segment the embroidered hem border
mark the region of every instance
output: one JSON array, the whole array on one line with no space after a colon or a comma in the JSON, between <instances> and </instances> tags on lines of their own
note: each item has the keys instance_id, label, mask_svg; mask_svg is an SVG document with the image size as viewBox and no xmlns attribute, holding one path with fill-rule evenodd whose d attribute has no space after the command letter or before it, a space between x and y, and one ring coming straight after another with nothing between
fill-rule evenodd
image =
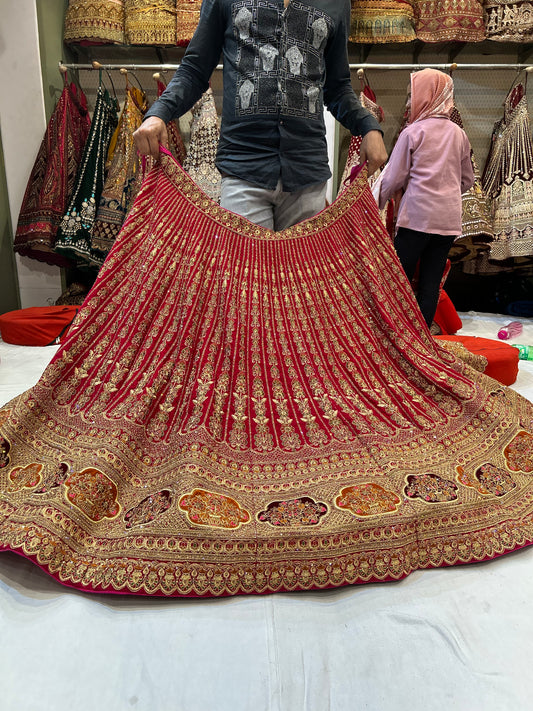
<instances>
[{"instance_id":1,"label":"embroidered hem border","mask_svg":"<svg viewBox=\"0 0 533 711\"><path fill-rule=\"evenodd\" d=\"M518 522L502 522L498 527L488 526L477 531L473 538L471 534L435 538L424 547L404 546L397 550L371 551L312 560L296 558L283 560L260 570L254 561L236 565L174 564L140 558L121 557L104 559L70 550L66 551L64 541L50 541L50 531L34 524L21 527L0 525L0 550L9 550L31 560L62 584L86 591L93 592L160 596L203 597L228 596L242 594L261 594L333 588L356 584L399 581L418 569L428 569L487 561L533 544L533 515Z\"/></svg>"}]
</instances>

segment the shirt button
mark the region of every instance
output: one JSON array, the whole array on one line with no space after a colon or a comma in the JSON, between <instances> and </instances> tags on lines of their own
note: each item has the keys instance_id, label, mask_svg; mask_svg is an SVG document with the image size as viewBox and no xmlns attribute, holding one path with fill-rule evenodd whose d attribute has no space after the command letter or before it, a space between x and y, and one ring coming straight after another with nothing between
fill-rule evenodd
<instances>
[{"instance_id":1,"label":"shirt button","mask_svg":"<svg viewBox=\"0 0 533 711\"><path fill-rule=\"evenodd\" d=\"M280 125L284 125L284 121L282 120L280 120L279 123Z\"/></svg>"}]
</instances>

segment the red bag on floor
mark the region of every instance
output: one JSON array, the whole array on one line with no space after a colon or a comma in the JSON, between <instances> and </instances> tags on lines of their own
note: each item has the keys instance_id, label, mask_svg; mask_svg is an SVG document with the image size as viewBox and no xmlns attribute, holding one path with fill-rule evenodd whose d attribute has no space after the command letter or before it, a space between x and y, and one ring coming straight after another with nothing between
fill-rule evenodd
<instances>
[{"instance_id":1,"label":"red bag on floor","mask_svg":"<svg viewBox=\"0 0 533 711\"><path fill-rule=\"evenodd\" d=\"M66 306L32 307L8 312L0 316L0 334L4 342L11 344L30 346L43 346L59 344L65 337L69 328L80 308L79 306Z\"/></svg>"}]
</instances>

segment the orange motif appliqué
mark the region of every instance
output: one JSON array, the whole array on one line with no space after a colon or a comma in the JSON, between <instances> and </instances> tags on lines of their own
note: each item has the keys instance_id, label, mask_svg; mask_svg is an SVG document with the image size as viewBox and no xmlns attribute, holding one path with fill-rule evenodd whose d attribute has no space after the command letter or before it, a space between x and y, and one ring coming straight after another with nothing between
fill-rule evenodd
<instances>
[{"instance_id":1,"label":"orange motif appliqu\u00e9","mask_svg":"<svg viewBox=\"0 0 533 711\"><path fill-rule=\"evenodd\" d=\"M179 502L179 508L186 512L188 520L195 525L228 529L236 529L249 522L251 518L249 513L239 505L237 501L229 497L200 489L195 489L189 494L183 495Z\"/></svg>"},{"instance_id":2,"label":"orange motif appliqu\u00e9","mask_svg":"<svg viewBox=\"0 0 533 711\"><path fill-rule=\"evenodd\" d=\"M358 516L373 516L396 511L401 504L401 500L399 496L393 492L373 483L366 483L364 484L351 486L342 489L335 501L336 506L341 509L346 509Z\"/></svg>"}]
</instances>

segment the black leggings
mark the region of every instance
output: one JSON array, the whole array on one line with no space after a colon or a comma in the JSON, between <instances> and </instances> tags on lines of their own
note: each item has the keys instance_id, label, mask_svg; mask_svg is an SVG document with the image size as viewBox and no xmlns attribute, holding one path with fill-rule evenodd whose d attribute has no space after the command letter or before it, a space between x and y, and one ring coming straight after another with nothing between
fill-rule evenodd
<instances>
[{"instance_id":1,"label":"black leggings","mask_svg":"<svg viewBox=\"0 0 533 711\"><path fill-rule=\"evenodd\" d=\"M455 240L454 236L425 233L399 226L394 242L395 249L408 279L412 281L418 263L419 264L418 285L416 296L417 301L423 316L428 326L431 326L437 307L439 297L440 285L446 264L448 253Z\"/></svg>"}]
</instances>

